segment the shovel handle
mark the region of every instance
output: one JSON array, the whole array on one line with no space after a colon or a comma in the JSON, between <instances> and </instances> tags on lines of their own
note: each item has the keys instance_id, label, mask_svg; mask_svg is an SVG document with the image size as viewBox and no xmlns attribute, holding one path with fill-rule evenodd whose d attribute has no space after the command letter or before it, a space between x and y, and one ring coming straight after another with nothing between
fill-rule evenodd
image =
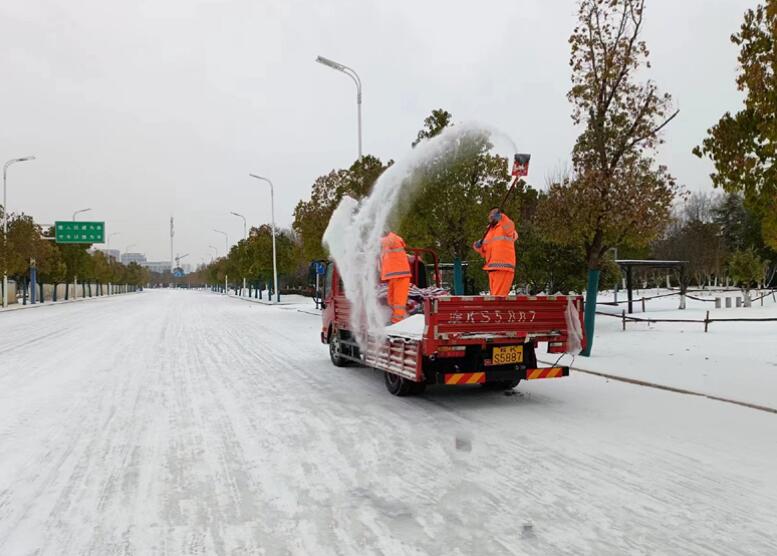
<instances>
[{"instance_id":1,"label":"shovel handle","mask_svg":"<svg viewBox=\"0 0 777 556\"><path fill-rule=\"evenodd\" d=\"M506 204L515 188L520 178L519 176L515 176L510 187L503 198L498 208L502 212L502 207ZM490 223L486 228L480 241L484 241L487 234L490 229L491 229L492 225Z\"/></svg>"}]
</instances>

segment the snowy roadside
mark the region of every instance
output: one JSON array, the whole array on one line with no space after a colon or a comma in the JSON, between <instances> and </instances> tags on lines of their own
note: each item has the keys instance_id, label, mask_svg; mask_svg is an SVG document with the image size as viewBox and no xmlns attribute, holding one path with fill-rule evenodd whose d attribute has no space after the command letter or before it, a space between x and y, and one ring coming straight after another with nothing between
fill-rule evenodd
<instances>
[{"instance_id":1,"label":"snowy roadside","mask_svg":"<svg viewBox=\"0 0 777 556\"><path fill-rule=\"evenodd\" d=\"M585 370L695 392L701 394L777 409L777 322L712 322L706 334L703 323L628 322L624 332L621 318L598 315L592 357L576 357L573 366ZM763 307L757 301L752 308L714 309L714 303L689 299L686 311L678 309L678 296L648 300L646 313L641 313L641 302L635 302L634 317L673 320L694 320L703 321L708 311L710 319L740 319L777 318L777 305L770 296L765 299ZM716 297L736 297L740 293L731 291L726 293L692 294L699 298L712 300ZM623 307L599 306L598 311L620 315ZM652 290L651 295L666 293ZM545 355L542 360L548 360L552 356Z\"/></svg>"},{"instance_id":2,"label":"snowy roadside","mask_svg":"<svg viewBox=\"0 0 777 556\"><path fill-rule=\"evenodd\" d=\"M706 334L702 323L645 323L629 322L624 333L620 318L599 315L592 358L577 357L571 366L580 369L739 402L777 409L777 322L713 322ZM777 318L777 304L769 297L751 308L713 310L714 304L688 300L687 310L677 310L678 298L674 296L647 301L647 313L636 312L634 316L647 318L703 320L708 309L712 318ZM316 317L320 314L311 299L300 296L286 296L281 304L259 303L281 310L294 310ZM540 360L547 364L555 363L558 357L540 352ZM620 314L621 308L603 306L600 311ZM230 296L240 300L254 302L259 300ZM560 363L569 364L571 360L567 355ZM737 291L718 295L736 296Z\"/></svg>"},{"instance_id":3,"label":"snowy roadside","mask_svg":"<svg viewBox=\"0 0 777 556\"><path fill-rule=\"evenodd\" d=\"M44 303L26 304L28 305L18 304L11 305L6 308L0 307L0 314L28 309L65 305L85 301L103 300L115 298L115 297L143 293L143 291L139 291L135 292L117 293L111 295L87 297L57 301L48 301Z\"/></svg>"},{"instance_id":4,"label":"snowy roadside","mask_svg":"<svg viewBox=\"0 0 777 556\"><path fill-rule=\"evenodd\" d=\"M279 303L274 302L263 299L258 299L250 297L228 294L228 297L235 300L248 302L275 308L281 310L292 310L317 316L321 316L321 310L315 308L315 303L312 298L296 294L282 295ZM214 293L214 295L225 295L223 294L218 294Z\"/></svg>"}]
</instances>

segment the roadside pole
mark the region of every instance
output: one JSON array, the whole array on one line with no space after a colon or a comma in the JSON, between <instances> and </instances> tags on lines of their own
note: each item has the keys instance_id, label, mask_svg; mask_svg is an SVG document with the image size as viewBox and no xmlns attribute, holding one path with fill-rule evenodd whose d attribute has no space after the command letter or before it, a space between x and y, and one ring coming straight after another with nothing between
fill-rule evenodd
<instances>
[{"instance_id":1,"label":"roadside pole","mask_svg":"<svg viewBox=\"0 0 777 556\"><path fill-rule=\"evenodd\" d=\"M30 258L30 283L31 287L30 294L30 302L32 305L36 304L37 292L37 273L36 262L34 258Z\"/></svg>"}]
</instances>

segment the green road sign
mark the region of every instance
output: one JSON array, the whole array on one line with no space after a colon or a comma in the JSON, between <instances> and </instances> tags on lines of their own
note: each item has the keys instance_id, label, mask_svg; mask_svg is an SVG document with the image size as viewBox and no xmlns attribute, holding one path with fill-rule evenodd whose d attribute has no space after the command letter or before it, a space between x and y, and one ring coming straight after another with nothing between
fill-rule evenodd
<instances>
[{"instance_id":1,"label":"green road sign","mask_svg":"<svg viewBox=\"0 0 777 556\"><path fill-rule=\"evenodd\" d=\"M104 243L105 239L105 222L72 221L55 221L56 243L76 244L93 243Z\"/></svg>"}]
</instances>

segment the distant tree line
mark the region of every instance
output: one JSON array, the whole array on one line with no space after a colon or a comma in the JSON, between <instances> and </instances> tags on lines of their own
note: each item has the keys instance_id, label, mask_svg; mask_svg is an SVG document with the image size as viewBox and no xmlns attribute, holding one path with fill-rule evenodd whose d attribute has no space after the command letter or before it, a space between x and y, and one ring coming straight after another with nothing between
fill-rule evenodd
<instances>
[{"instance_id":1,"label":"distant tree line","mask_svg":"<svg viewBox=\"0 0 777 556\"><path fill-rule=\"evenodd\" d=\"M148 280L148 271L135 263L124 265L100 251L90 252L91 244L58 244L53 239L55 230L42 228L30 215L9 213L7 238L3 236L0 228L0 246L6 246L0 252L0 266L6 268L10 279L16 282L18 291L26 292L32 287L38 287L42 291L43 284L59 285L72 283L77 280L91 288L89 284L96 283L98 291L93 295L104 295L103 285L112 284L125 284L142 287ZM36 285L29 281L31 264L35 264L37 271ZM65 288L65 299L69 298L69 289Z\"/></svg>"}]
</instances>

